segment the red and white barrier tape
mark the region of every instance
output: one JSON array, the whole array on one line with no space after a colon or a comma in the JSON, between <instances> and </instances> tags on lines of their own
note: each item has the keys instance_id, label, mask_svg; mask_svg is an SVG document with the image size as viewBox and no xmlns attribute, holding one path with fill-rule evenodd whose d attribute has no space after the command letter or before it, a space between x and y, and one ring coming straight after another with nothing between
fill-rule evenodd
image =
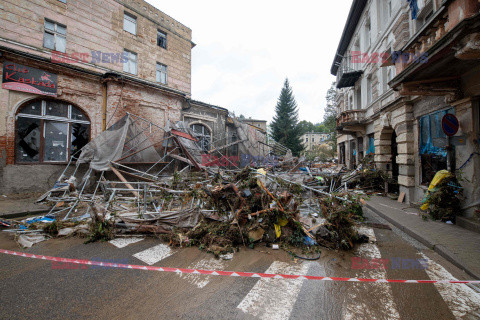
<instances>
[{"instance_id":1,"label":"red and white barrier tape","mask_svg":"<svg viewBox=\"0 0 480 320\"><path fill-rule=\"evenodd\" d=\"M95 261L54 257L0 249L0 253L22 257L66 263L70 263L86 265L92 265L106 267L128 269L134 269L152 271L169 272L178 273L197 274L217 276L244 277L255 278L292 279L303 279L310 280L331 281L354 282L401 283L430 283L475 284L480 284L480 280L469 280L465 281L455 280L409 280L387 279L350 278L338 277L328 277L301 275L296 275L274 274L232 271L208 270L161 267L139 265L123 264Z\"/></svg>"}]
</instances>

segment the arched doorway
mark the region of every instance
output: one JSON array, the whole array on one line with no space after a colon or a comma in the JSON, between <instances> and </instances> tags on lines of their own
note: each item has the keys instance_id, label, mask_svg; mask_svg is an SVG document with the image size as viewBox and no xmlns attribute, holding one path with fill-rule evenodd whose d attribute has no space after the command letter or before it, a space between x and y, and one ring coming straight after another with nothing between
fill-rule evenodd
<instances>
[{"instance_id":1,"label":"arched doorway","mask_svg":"<svg viewBox=\"0 0 480 320\"><path fill-rule=\"evenodd\" d=\"M16 116L15 153L15 159L16 163L27 163L31 164L40 163L64 163L68 161L72 155L78 156L78 151L90 141L90 122L87 115L79 108L67 102L56 100L45 99L43 100L35 100L27 102L18 109Z\"/></svg>"},{"instance_id":2,"label":"arched doorway","mask_svg":"<svg viewBox=\"0 0 480 320\"><path fill-rule=\"evenodd\" d=\"M397 163L398 149L397 140L396 142L397 136L394 130L391 135L391 158L392 156L391 163L391 167L392 177L394 180L398 180L399 172L399 166Z\"/></svg>"},{"instance_id":3,"label":"arched doorway","mask_svg":"<svg viewBox=\"0 0 480 320\"><path fill-rule=\"evenodd\" d=\"M398 150L397 135L394 129L390 126L383 127L378 136L379 140L378 144L378 148L375 146L375 161L377 168L384 171L389 174L392 179L388 186L388 191L393 193L397 193L399 189L397 183L400 172L399 168L399 164L397 162Z\"/></svg>"}]
</instances>

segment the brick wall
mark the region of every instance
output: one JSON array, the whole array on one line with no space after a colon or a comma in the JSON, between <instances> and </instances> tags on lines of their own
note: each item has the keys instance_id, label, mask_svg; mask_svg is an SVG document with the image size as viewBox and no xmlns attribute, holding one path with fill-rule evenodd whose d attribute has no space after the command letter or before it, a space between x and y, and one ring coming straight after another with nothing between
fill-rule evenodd
<instances>
[{"instance_id":1,"label":"brick wall","mask_svg":"<svg viewBox=\"0 0 480 320\"><path fill-rule=\"evenodd\" d=\"M168 65L168 87L190 94L191 90L191 30L157 9L143 1L125 0L68 0L66 4L56 0L3 0L0 4L0 35L10 42L0 40L0 44L6 46L36 54L47 58L51 58L51 51L43 47L44 19L46 18L67 26L66 53L70 55L75 52L90 54L89 61L91 63L91 51L99 51L111 53L121 53L125 49L138 53L138 77L150 81L156 81L156 62ZM123 73L123 63L105 63L97 62L92 65L80 63L75 63L82 67L98 71L105 72L104 68ZM128 12L137 17L137 34L135 35L123 30L123 22L124 12ZM157 29L161 30L167 34L167 50L156 45ZM27 44L30 48L19 46L14 43Z\"/></svg>"}]
</instances>

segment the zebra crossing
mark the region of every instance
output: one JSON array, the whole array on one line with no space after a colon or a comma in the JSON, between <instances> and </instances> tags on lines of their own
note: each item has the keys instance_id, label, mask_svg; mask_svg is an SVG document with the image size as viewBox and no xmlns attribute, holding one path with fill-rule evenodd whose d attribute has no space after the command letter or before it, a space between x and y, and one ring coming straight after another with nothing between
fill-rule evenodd
<instances>
[{"instance_id":1,"label":"zebra crossing","mask_svg":"<svg viewBox=\"0 0 480 320\"><path fill-rule=\"evenodd\" d=\"M269 320L274 319L290 319L301 290L307 280L298 279L280 280L281 281L260 278L250 289L236 307L238 312L252 318ZM377 298L374 302L357 298L363 294L364 287L353 285L347 292L344 300L338 303L342 303L342 319L376 318L381 319L401 319L392 291L392 286L387 283L377 283L370 289ZM471 319L480 318L480 294L465 284L435 284L435 288L456 319ZM153 246L135 253L131 256L148 265L153 265L178 254L182 251L173 249L164 244L156 244ZM290 262L273 261L265 272L267 273L294 274L308 275L318 261ZM360 246L357 250L358 255L380 260L381 254L376 242L375 233L372 228L363 228L362 233L367 234L371 241ZM226 270L228 266L228 261L217 259L210 255L197 261L180 267L195 269L216 270ZM427 275L432 279L456 279L446 269L419 251L418 256L428 261ZM210 283L212 277L194 274L179 274L178 277L187 282L194 288L203 289ZM134 237L130 238L117 238L110 241L113 246L120 250L128 246L144 241L145 237ZM356 278L368 277L382 279L387 278L386 270L380 269L374 270L357 270Z\"/></svg>"}]
</instances>

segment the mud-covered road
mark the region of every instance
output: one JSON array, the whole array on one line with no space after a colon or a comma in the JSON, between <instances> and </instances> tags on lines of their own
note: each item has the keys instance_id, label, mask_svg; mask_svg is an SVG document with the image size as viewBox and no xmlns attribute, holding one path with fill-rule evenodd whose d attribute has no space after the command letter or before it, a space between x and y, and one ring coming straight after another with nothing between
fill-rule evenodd
<instances>
[{"instance_id":1,"label":"mud-covered road","mask_svg":"<svg viewBox=\"0 0 480 320\"><path fill-rule=\"evenodd\" d=\"M438 319L480 319L480 295L477 289L464 285L366 283L226 277L153 272L127 269L110 269L88 266L69 265L0 254L0 319L84 319L88 318L105 319ZM0 248L61 257L158 266L221 270L345 277L405 279L469 279L465 274L435 254L398 231L364 226L362 231L370 236L370 242L356 247L354 251L346 253L323 249L320 260L308 261L294 258L283 250L275 251L262 245L257 246L254 250L243 248L229 260L218 259L195 248L173 249L154 238L118 239L110 242L83 244L82 238L55 239L40 243L29 249L20 249L7 232L0 232ZM385 223L369 212L370 222Z\"/></svg>"}]
</instances>

